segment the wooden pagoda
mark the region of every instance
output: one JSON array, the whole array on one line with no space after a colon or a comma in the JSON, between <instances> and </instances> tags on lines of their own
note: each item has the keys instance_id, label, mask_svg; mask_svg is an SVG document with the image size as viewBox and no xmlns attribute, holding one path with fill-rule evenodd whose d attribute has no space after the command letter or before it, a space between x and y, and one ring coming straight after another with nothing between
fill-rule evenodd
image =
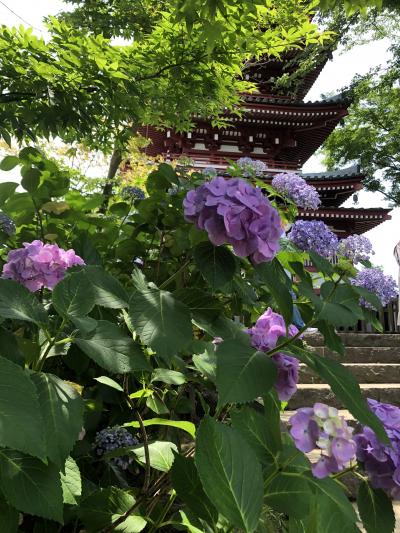
<instances>
[{"instance_id":1,"label":"wooden pagoda","mask_svg":"<svg viewBox=\"0 0 400 533\"><path fill-rule=\"evenodd\" d=\"M304 101L306 95L318 76L329 57L330 52L322 54L314 68L297 80L295 87L284 95L275 82L285 74L294 74L296 67L296 52L288 54L285 60L269 59L247 65L244 70L244 77L257 85L257 92L242 94L242 115L227 115L230 124L222 129L214 128L210 121L200 116L194 117L195 126L191 132L179 133L170 129L162 131L149 126L142 128L141 133L152 141L145 151L150 156L162 156L167 160L175 160L185 156L189 157L197 169L211 166L223 173L230 161L235 161L244 156L263 161L267 167L264 179L269 180L278 172L291 171L299 172L306 161L312 156L347 113L349 101L342 97L337 97L315 102ZM363 188L363 177L357 166L345 170L302 175L305 179L317 188L322 200L321 208L316 211L301 210L298 218L323 220L341 237L356 233L362 234L390 218L388 209L343 208L342 203Z\"/></svg>"}]
</instances>

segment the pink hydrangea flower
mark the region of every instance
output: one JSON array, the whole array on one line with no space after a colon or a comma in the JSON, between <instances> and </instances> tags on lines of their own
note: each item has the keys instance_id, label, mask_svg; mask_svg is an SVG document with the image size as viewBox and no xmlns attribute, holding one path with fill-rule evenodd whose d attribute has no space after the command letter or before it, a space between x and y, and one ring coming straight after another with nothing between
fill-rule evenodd
<instances>
[{"instance_id":1,"label":"pink hydrangea flower","mask_svg":"<svg viewBox=\"0 0 400 533\"><path fill-rule=\"evenodd\" d=\"M54 244L44 244L41 240L36 240L31 243L23 243L23 247L9 252L8 256L8 260L3 269L2 277L8 279L12 279L22 284L32 292L35 292L44 287L52 290L58 282L64 278L66 270L72 266L85 264L82 258L75 254L74 250L71 249L66 251Z\"/></svg>"}]
</instances>

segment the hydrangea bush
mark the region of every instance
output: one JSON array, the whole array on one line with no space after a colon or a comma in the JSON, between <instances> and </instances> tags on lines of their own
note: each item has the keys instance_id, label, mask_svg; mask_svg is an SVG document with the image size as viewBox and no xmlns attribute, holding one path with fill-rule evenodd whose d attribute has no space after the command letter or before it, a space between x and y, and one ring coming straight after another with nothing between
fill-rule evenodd
<instances>
[{"instance_id":1,"label":"hydrangea bush","mask_svg":"<svg viewBox=\"0 0 400 533\"><path fill-rule=\"evenodd\" d=\"M242 176L229 179L208 176L163 164L147 178L146 197L137 202L118 194L106 201L98 194L82 194L70 189L68 175L35 148L23 149L12 162L35 170L36 181L23 180L24 193L0 183L2 211L15 222L16 234L1 239L0 314L0 511L2 532L43 532L180 531L216 533L270 531L274 514L279 516L279 531L357 531L357 516L340 480L343 475L363 477L358 502L366 530L385 515L380 533L392 530L391 498L398 498L398 445L399 417L397 408L365 402L355 378L336 360L320 357L308 349L304 334L308 327L318 328L330 350L343 354L343 345L335 328L371 319L371 310L358 306L360 296L379 305L375 295L351 282L352 265L333 265L324 259L335 243L325 230L326 242L314 247L312 238L280 249L281 215L265 194ZM336 410L324 405L305 406L290 418L280 417L284 403L295 394L300 366L305 365L331 386L338 402L353 415L359 428L353 432ZM313 262L323 277L318 295L313 289L311 277L304 267L304 258ZM293 324L293 291L305 325L299 330ZM311 450L319 452L318 459L306 455Z\"/></svg>"},{"instance_id":2,"label":"hydrangea bush","mask_svg":"<svg viewBox=\"0 0 400 533\"><path fill-rule=\"evenodd\" d=\"M298 207L315 210L320 206L321 202L319 195L315 187L308 184L303 178L296 174L291 172L287 173L280 173L275 176L272 181L272 186L280 193L288 196Z\"/></svg>"},{"instance_id":3,"label":"hydrangea bush","mask_svg":"<svg viewBox=\"0 0 400 533\"><path fill-rule=\"evenodd\" d=\"M338 245L338 239L334 233L328 228L324 222L320 221L312 221L298 220L293 225L288 235L288 239L300 249L304 251L312 251L326 258L332 257L336 253Z\"/></svg>"}]
</instances>

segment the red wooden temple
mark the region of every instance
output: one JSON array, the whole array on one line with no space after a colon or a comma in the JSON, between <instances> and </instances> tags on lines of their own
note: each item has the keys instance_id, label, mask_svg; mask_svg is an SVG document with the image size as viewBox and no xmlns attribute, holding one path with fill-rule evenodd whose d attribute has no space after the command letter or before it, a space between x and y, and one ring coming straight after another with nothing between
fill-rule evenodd
<instances>
[{"instance_id":1,"label":"red wooden temple","mask_svg":"<svg viewBox=\"0 0 400 533\"><path fill-rule=\"evenodd\" d=\"M228 160L235 161L244 156L263 161L267 167L265 177L268 181L276 172L291 171L300 171L305 162L312 156L347 113L349 101L341 97L337 97L315 102L304 102L305 96L317 78L330 55L324 53L313 69L298 79L295 88L285 94L276 87L276 80L286 73L292 74L296 67L296 51L287 55L285 60L267 59L246 67L244 77L256 83L257 92L242 94L242 116L228 115L229 125L221 129L213 127L210 121L200 116L193 117L195 125L191 132L179 133L170 129L161 131L149 126L142 128L141 133L152 140L145 153L152 156L162 155L166 160L175 160L185 156L189 157L197 169L212 166L222 173L229 164ZM357 166L344 170L303 175L308 182L316 187L322 199L321 209L314 211L300 211L299 218L323 220L341 237L356 233L362 234L390 218L388 209L343 208L342 204L363 187L363 177Z\"/></svg>"}]
</instances>

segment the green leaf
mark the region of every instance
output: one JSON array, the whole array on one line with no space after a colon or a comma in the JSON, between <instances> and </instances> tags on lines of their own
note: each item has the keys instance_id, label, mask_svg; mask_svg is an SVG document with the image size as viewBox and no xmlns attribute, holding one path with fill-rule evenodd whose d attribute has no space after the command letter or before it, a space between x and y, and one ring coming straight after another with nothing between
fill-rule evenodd
<instances>
[{"instance_id":1,"label":"green leaf","mask_svg":"<svg viewBox=\"0 0 400 533\"><path fill-rule=\"evenodd\" d=\"M82 491L82 485L80 472L77 463L70 457L68 457L65 464L65 473L61 472L60 474L63 496L63 502L70 505L77 505L77 498L81 497Z\"/></svg>"},{"instance_id":2,"label":"green leaf","mask_svg":"<svg viewBox=\"0 0 400 533\"><path fill-rule=\"evenodd\" d=\"M178 497L200 518L204 519L210 524L215 524L218 519L218 513L204 491L193 459L177 455L175 458L170 474L173 487L177 493Z\"/></svg>"},{"instance_id":3,"label":"green leaf","mask_svg":"<svg viewBox=\"0 0 400 533\"><path fill-rule=\"evenodd\" d=\"M215 345L209 342L204 352L200 354L193 354L192 359L193 363L197 370L214 383L216 382L216 374L217 360L215 350Z\"/></svg>"},{"instance_id":4,"label":"green leaf","mask_svg":"<svg viewBox=\"0 0 400 533\"><path fill-rule=\"evenodd\" d=\"M174 452L179 451L174 443L166 441L156 441L149 444L148 447L151 467L162 472L168 472L171 468L175 457ZM132 452L136 455L138 461L144 464L146 463L145 456L145 451L144 447L135 448Z\"/></svg>"},{"instance_id":5,"label":"green leaf","mask_svg":"<svg viewBox=\"0 0 400 533\"><path fill-rule=\"evenodd\" d=\"M182 421L166 419L158 418L153 418L151 419L143 420L143 424L145 427L155 425L168 426L177 428L187 432L189 434L194 438L195 438L196 429L194 423L187 421ZM132 421L124 424L124 427L129 427L140 428L140 424L136 421Z\"/></svg>"},{"instance_id":6,"label":"green leaf","mask_svg":"<svg viewBox=\"0 0 400 533\"><path fill-rule=\"evenodd\" d=\"M308 515L311 501L314 497L311 490L308 481L304 478L292 476L290 472L281 472L276 475L266 489L265 503L276 511L284 513L293 518L302 518Z\"/></svg>"},{"instance_id":7,"label":"green leaf","mask_svg":"<svg viewBox=\"0 0 400 533\"><path fill-rule=\"evenodd\" d=\"M5 358L23 367L24 361L24 357L19 348L16 337L12 333L5 329L0 327L0 356Z\"/></svg>"},{"instance_id":8,"label":"green leaf","mask_svg":"<svg viewBox=\"0 0 400 533\"><path fill-rule=\"evenodd\" d=\"M309 255L311 260L314 265L318 270L320 272L321 272L326 275L331 276L334 274L334 268L332 264L326 259L318 254L310 250Z\"/></svg>"},{"instance_id":9,"label":"green leaf","mask_svg":"<svg viewBox=\"0 0 400 533\"><path fill-rule=\"evenodd\" d=\"M255 452L259 460L265 464L269 464L275 460L275 458L282 446L280 439L280 428L279 409L278 412L278 418L268 410L265 415L248 406L244 406L240 411L233 411L231 414L232 425L242 436Z\"/></svg>"},{"instance_id":10,"label":"green leaf","mask_svg":"<svg viewBox=\"0 0 400 533\"><path fill-rule=\"evenodd\" d=\"M34 373L32 372L30 376L37 389L40 407L45 426L45 432L47 443L47 457L61 468L77 440L83 425L83 416L84 404L78 392L64 381L54 375L41 372Z\"/></svg>"},{"instance_id":11,"label":"green leaf","mask_svg":"<svg viewBox=\"0 0 400 533\"><path fill-rule=\"evenodd\" d=\"M39 325L46 324L48 320L47 314L44 308L30 291L15 281L7 279L0 279L0 317L14 319L32 322Z\"/></svg>"},{"instance_id":12,"label":"green leaf","mask_svg":"<svg viewBox=\"0 0 400 533\"><path fill-rule=\"evenodd\" d=\"M217 388L219 396L218 405L222 406L228 403L243 403L253 400L262 395L267 393L274 385L277 375L277 371L276 366L270 358L265 353L257 351L255 348L251 347L248 335L243 335L239 338L225 341L218 345L216 350L217 358Z\"/></svg>"},{"instance_id":13,"label":"green leaf","mask_svg":"<svg viewBox=\"0 0 400 533\"><path fill-rule=\"evenodd\" d=\"M95 292L91 284L88 283L87 276L83 271L69 274L55 286L52 295L52 302L58 313L65 317L83 317L89 313L94 308Z\"/></svg>"},{"instance_id":14,"label":"green leaf","mask_svg":"<svg viewBox=\"0 0 400 533\"><path fill-rule=\"evenodd\" d=\"M19 157L15 156L8 155L4 157L0 163L0 170L5 171L9 171L16 167L20 162Z\"/></svg>"},{"instance_id":15,"label":"green leaf","mask_svg":"<svg viewBox=\"0 0 400 533\"><path fill-rule=\"evenodd\" d=\"M326 321L321 320L316 323L316 326L322 334L324 338L325 345L330 349L337 352L342 355L346 354L345 353L345 347L340 337L336 332L334 327Z\"/></svg>"},{"instance_id":16,"label":"green leaf","mask_svg":"<svg viewBox=\"0 0 400 533\"><path fill-rule=\"evenodd\" d=\"M128 295L119 281L100 267L96 266L86 266L84 269L88 282L91 284L94 291L94 300L97 305L108 308L119 309L128 307Z\"/></svg>"},{"instance_id":17,"label":"green leaf","mask_svg":"<svg viewBox=\"0 0 400 533\"><path fill-rule=\"evenodd\" d=\"M16 509L12 507L5 501L0 494L0 507L1 529L2 533L17 533L18 528L19 524L19 513Z\"/></svg>"},{"instance_id":18,"label":"green leaf","mask_svg":"<svg viewBox=\"0 0 400 533\"><path fill-rule=\"evenodd\" d=\"M319 375L324 381L330 385L332 391L343 404L360 423L373 429L381 441L387 443L389 442L387 435L382 424L376 415L370 411L362 395L359 384L350 372L342 365L336 361L326 358L315 356L295 346L291 345L290 350L294 355Z\"/></svg>"},{"instance_id":19,"label":"green leaf","mask_svg":"<svg viewBox=\"0 0 400 533\"><path fill-rule=\"evenodd\" d=\"M331 478L319 479L315 478L310 472L306 474L300 474L300 476L304 476L309 482L315 493L317 499L322 496L326 498L330 506L346 517L351 523L355 524L357 520L357 516L353 507L347 496L340 486Z\"/></svg>"},{"instance_id":20,"label":"green leaf","mask_svg":"<svg viewBox=\"0 0 400 533\"><path fill-rule=\"evenodd\" d=\"M80 506L79 513L81 519L88 533L97 533L109 527L129 510L135 503L135 498L127 492L115 487L110 487L95 491L82 501ZM146 525L146 520L138 515L130 514L124 522L115 528L115 531L126 533L136 533L142 531Z\"/></svg>"},{"instance_id":21,"label":"green leaf","mask_svg":"<svg viewBox=\"0 0 400 533\"><path fill-rule=\"evenodd\" d=\"M200 242L193 250L193 258L198 268L203 276L214 290L220 288L230 282L234 277L236 270L236 260L233 254L226 248L221 246L217 247L213 246L210 242Z\"/></svg>"},{"instance_id":22,"label":"green leaf","mask_svg":"<svg viewBox=\"0 0 400 533\"><path fill-rule=\"evenodd\" d=\"M8 501L18 510L24 512L63 523L63 502L60 476L57 466L51 463L46 465L36 458L28 456L14 450L0 449L0 488Z\"/></svg>"},{"instance_id":23,"label":"green leaf","mask_svg":"<svg viewBox=\"0 0 400 533\"><path fill-rule=\"evenodd\" d=\"M196 318L200 316L208 318L215 318L223 312L223 309L220 302L211 295L202 290L194 288L177 289L173 294L175 298L185 304Z\"/></svg>"},{"instance_id":24,"label":"green leaf","mask_svg":"<svg viewBox=\"0 0 400 533\"><path fill-rule=\"evenodd\" d=\"M46 458L45 428L35 387L30 379L27 371L7 359L0 357L0 427L5 428L0 433L0 445L22 451L42 459Z\"/></svg>"},{"instance_id":25,"label":"green leaf","mask_svg":"<svg viewBox=\"0 0 400 533\"><path fill-rule=\"evenodd\" d=\"M291 282L277 259L275 259L271 262L265 263L256 266L255 269L262 282L266 284L269 290L277 304L285 320L287 326L291 325L293 318L293 298L290 292Z\"/></svg>"},{"instance_id":26,"label":"green leaf","mask_svg":"<svg viewBox=\"0 0 400 533\"><path fill-rule=\"evenodd\" d=\"M100 366L110 372L117 374L122 374L135 371L150 370L151 368L145 356L139 346L129 337L122 333L119 327L112 323L107 321L98 321L96 329L84 336L86 338L76 338L75 342L83 352Z\"/></svg>"},{"instance_id":27,"label":"green leaf","mask_svg":"<svg viewBox=\"0 0 400 533\"><path fill-rule=\"evenodd\" d=\"M151 382L160 381L167 384L180 385L184 384L186 382L186 378L184 374L180 372L172 370L161 368L157 368L152 372Z\"/></svg>"},{"instance_id":28,"label":"green leaf","mask_svg":"<svg viewBox=\"0 0 400 533\"><path fill-rule=\"evenodd\" d=\"M21 182L21 186L28 192L32 194L34 192L38 189L40 183L41 173L37 168L31 167L23 167L21 171L22 178Z\"/></svg>"},{"instance_id":29,"label":"green leaf","mask_svg":"<svg viewBox=\"0 0 400 533\"><path fill-rule=\"evenodd\" d=\"M18 186L18 183L10 182L3 182L5 183L0 183L0 206L4 206L3 205L14 193Z\"/></svg>"},{"instance_id":30,"label":"green leaf","mask_svg":"<svg viewBox=\"0 0 400 533\"><path fill-rule=\"evenodd\" d=\"M396 522L392 502L383 490L379 489L374 489L368 484L370 483L364 481L360 485L357 496L357 502L359 513L365 529L367 533L392 533L395 529Z\"/></svg>"},{"instance_id":31,"label":"green leaf","mask_svg":"<svg viewBox=\"0 0 400 533\"><path fill-rule=\"evenodd\" d=\"M197 434L195 462L204 490L219 512L225 516L233 525L251 533L257 526L261 511L263 499L263 483L261 467L252 449L240 435L233 429L206 416L202 421Z\"/></svg>"},{"instance_id":32,"label":"green leaf","mask_svg":"<svg viewBox=\"0 0 400 533\"><path fill-rule=\"evenodd\" d=\"M362 287L359 287L354 285L353 288L358 294L368 302L376 309L380 309L382 308L382 304L380 300L375 293L373 293Z\"/></svg>"},{"instance_id":33,"label":"green leaf","mask_svg":"<svg viewBox=\"0 0 400 533\"><path fill-rule=\"evenodd\" d=\"M93 378L93 379L102 384L112 388L120 392L124 392L123 388L115 381L107 376L99 376L101 377Z\"/></svg>"},{"instance_id":34,"label":"green leaf","mask_svg":"<svg viewBox=\"0 0 400 533\"><path fill-rule=\"evenodd\" d=\"M153 290L134 293L131 300L129 314L133 325L135 329L140 336L143 343L149 346L168 362L182 349L185 348L192 338L192 328L189 309L183 304L174 298L172 294L166 291Z\"/></svg>"}]
</instances>

